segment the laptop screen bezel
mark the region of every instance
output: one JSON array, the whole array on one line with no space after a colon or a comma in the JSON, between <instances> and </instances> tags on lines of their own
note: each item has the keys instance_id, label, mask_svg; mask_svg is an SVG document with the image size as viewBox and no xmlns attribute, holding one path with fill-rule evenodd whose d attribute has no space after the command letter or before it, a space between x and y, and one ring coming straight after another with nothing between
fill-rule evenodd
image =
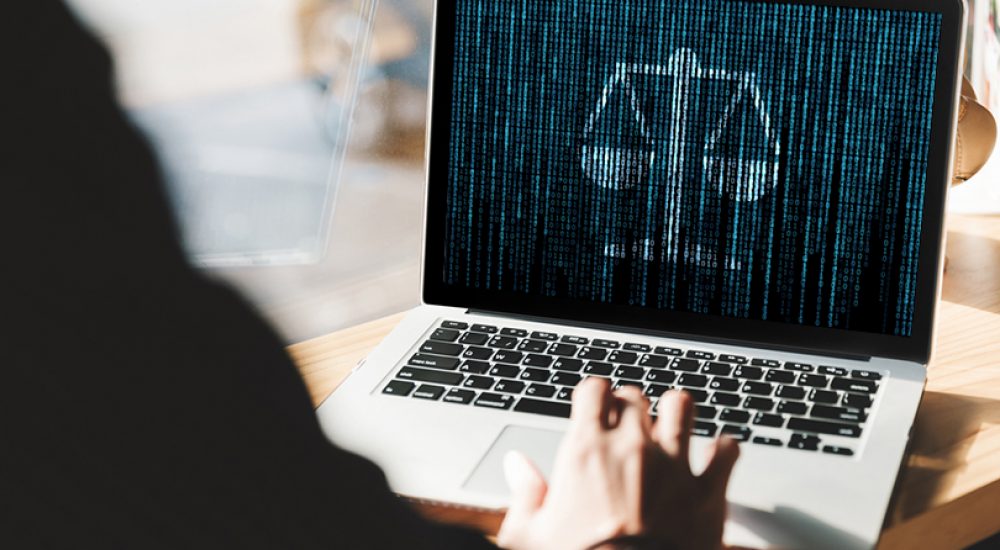
<instances>
[{"instance_id":1,"label":"laptop screen bezel","mask_svg":"<svg viewBox=\"0 0 1000 550\"><path fill-rule=\"evenodd\" d=\"M923 219L913 330L909 337L837 329L618 305L496 291L485 291L447 285L443 276L447 202L456 9L456 1L437 1L435 20L432 83L428 128L427 185L422 282L422 300L427 304L545 319L566 323L577 322L622 330L752 344L757 346L799 349L814 352L892 358L926 364L931 355L935 311L940 289L946 197L952 174L953 141L960 86L960 71L964 37L965 8L962 0L896 0L866 1L830 0L817 2L778 0L749 0L773 4L795 4L941 13L942 21Z\"/></svg>"}]
</instances>

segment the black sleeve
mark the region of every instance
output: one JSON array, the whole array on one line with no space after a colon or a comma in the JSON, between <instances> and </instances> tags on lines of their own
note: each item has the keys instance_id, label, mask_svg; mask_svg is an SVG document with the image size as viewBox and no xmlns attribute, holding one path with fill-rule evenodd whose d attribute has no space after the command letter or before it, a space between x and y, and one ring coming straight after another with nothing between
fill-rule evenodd
<instances>
[{"instance_id":1,"label":"black sleeve","mask_svg":"<svg viewBox=\"0 0 1000 550\"><path fill-rule=\"evenodd\" d=\"M115 104L109 57L58 1L34 0L5 6L0 25L9 45L2 55L5 73L3 110L4 176L0 200L0 441L0 548L492 548L480 534L426 522L390 492L382 474L374 465L329 443L321 432L303 382L272 330L233 292L202 277L185 263L151 152Z\"/></svg>"}]
</instances>

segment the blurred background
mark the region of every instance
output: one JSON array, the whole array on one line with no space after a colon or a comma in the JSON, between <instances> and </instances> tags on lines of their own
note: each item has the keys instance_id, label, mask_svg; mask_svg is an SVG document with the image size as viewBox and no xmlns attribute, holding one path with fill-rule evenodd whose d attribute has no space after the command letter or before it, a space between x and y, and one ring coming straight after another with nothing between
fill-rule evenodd
<instances>
[{"instance_id":1,"label":"blurred background","mask_svg":"<svg viewBox=\"0 0 1000 550\"><path fill-rule=\"evenodd\" d=\"M332 330L413 307L419 303L419 264L422 211L424 138L433 0L70 0L70 4L113 52L120 100L154 144L168 181L169 190L191 259L206 270L240 288L290 343L321 335Z\"/></svg>"},{"instance_id":2,"label":"blurred background","mask_svg":"<svg viewBox=\"0 0 1000 550\"><path fill-rule=\"evenodd\" d=\"M419 266L422 223L423 159L433 0L69 0L70 4L106 43L115 58L120 99L157 148L187 248L194 262L243 291L291 343L412 307L419 303ZM967 71L982 98L1000 109L1000 35L997 31L1000 0L973 0ZM1000 213L1000 162L996 158L984 173L955 190L951 205L956 211Z\"/></svg>"}]
</instances>

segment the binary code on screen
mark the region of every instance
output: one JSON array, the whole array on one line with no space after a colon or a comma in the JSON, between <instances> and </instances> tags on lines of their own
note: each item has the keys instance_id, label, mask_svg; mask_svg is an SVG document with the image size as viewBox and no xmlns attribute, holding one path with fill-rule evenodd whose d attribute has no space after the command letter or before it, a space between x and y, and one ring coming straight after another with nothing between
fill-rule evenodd
<instances>
[{"instance_id":1,"label":"binary code on screen","mask_svg":"<svg viewBox=\"0 0 1000 550\"><path fill-rule=\"evenodd\" d=\"M940 24L937 14L714 0L665 1L591 0L459 0L457 5L443 279L448 286L539 296L909 336L912 328Z\"/></svg>"}]
</instances>

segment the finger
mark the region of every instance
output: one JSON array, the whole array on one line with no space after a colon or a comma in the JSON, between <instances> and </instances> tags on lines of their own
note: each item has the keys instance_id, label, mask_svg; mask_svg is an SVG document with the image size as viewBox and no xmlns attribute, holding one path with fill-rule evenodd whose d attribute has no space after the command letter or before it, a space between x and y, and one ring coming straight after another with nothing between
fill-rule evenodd
<instances>
[{"instance_id":1,"label":"finger","mask_svg":"<svg viewBox=\"0 0 1000 550\"><path fill-rule=\"evenodd\" d=\"M655 431L655 436L661 446L667 454L689 468L689 450L691 433L694 421L693 402L689 393L678 391L669 391L661 396L657 406L658 419Z\"/></svg>"},{"instance_id":2,"label":"finger","mask_svg":"<svg viewBox=\"0 0 1000 550\"><path fill-rule=\"evenodd\" d=\"M649 402L642 394L641 390L635 387L628 386L619 390L614 394L621 406L619 416L619 429L635 429L645 436L650 435L651 421L649 414Z\"/></svg>"},{"instance_id":3,"label":"finger","mask_svg":"<svg viewBox=\"0 0 1000 550\"><path fill-rule=\"evenodd\" d=\"M571 419L577 423L596 422L598 426L606 429L609 425L609 411L611 407L612 397L608 380L597 377L588 377L577 385L573 392L572 400Z\"/></svg>"},{"instance_id":4,"label":"finger","mask_svg":"<svg viewBox=\"0 0 1000 550\"><path fill-rule=\"evenodd\" d=\"M517 451L510 451L504 457L503 463L505 478L511 493L510 505L508 511L508 516L515 517L530 517L542 506L547 492L547 484L544 478L535 465L524 454Z\"/></svg>"},{"instance_id":5,"label":"finger","mask_svg":"<svg viewBox=\"0 0 1000 550\"><path fill-rule=\"evenodd\" d=\"M710 490L720 490L724 492L740 452L738 443L730 437L723 437L715 441L712 453L707 466L700 477Z\"/></svg>"}]
</instances>

